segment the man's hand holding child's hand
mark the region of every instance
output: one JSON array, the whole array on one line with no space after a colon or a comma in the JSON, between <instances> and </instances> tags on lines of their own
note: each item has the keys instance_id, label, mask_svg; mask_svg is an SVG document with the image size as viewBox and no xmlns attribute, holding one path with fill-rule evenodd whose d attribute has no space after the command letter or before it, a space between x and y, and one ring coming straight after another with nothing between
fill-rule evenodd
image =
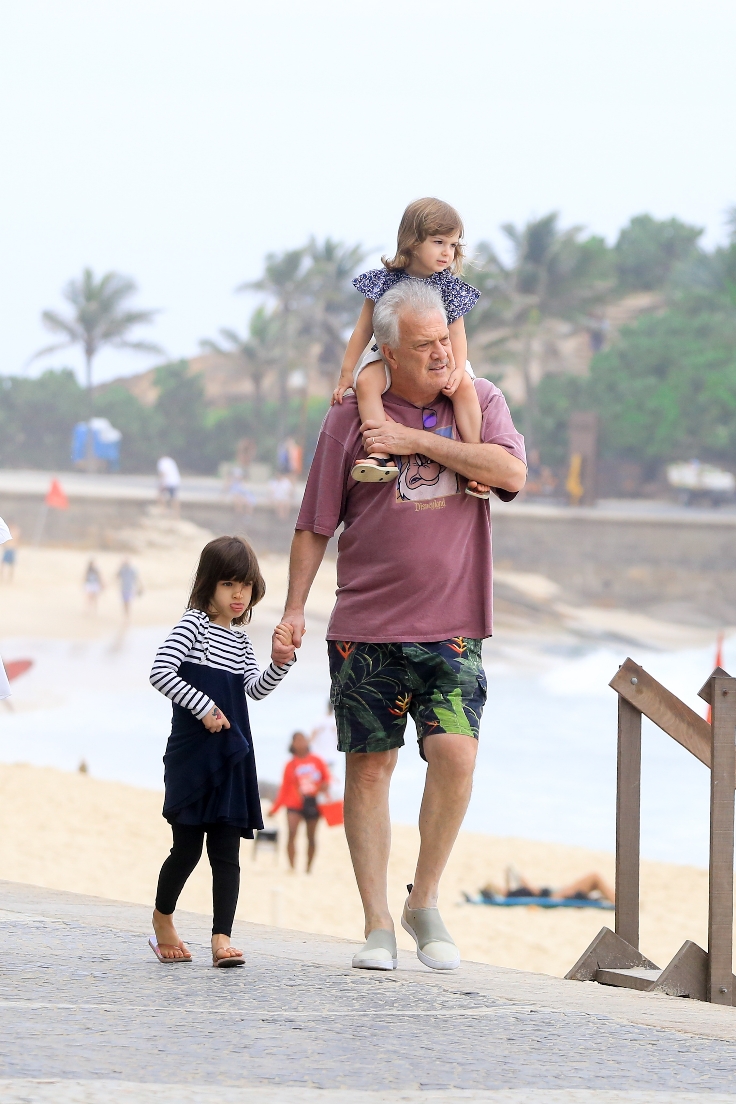
<instances>
[{"instance_id":1,"label":"man's hand holding child's hand","mask_svg":"<svg viewBox=\"0 0 736 1104\"><path fill-rule=\"evenodd\" d=\"M287 663L293 659L295 655L295 649L293 641L293 626L287 623L282 622L278 624L273 633L272 640L272 651L271 656L273 663L277 666L281 666Z\"/></svg>"}]
</instances>

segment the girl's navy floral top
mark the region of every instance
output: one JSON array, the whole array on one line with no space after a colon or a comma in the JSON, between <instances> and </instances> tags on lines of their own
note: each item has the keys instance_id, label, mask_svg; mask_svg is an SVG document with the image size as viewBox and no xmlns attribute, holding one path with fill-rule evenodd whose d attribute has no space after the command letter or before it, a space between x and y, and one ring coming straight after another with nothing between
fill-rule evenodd
<instances>
[{"instance_id":1,"label":"girl's navy floral top","mask_svg":"<svg viewBox=\"0 0 736 1104\"><path fill-rule=\"evenodd\" d=\"M435 286L440 293L446 310L448 324L452 323L472 309L480 297L480 291L454 276L447 268L423 280L425 283ZM402 270L391 272L386 267L361 274L351 282L367 298L377 302L393 285L404 279L419 279Z\"/></svg>"}]
</instances>

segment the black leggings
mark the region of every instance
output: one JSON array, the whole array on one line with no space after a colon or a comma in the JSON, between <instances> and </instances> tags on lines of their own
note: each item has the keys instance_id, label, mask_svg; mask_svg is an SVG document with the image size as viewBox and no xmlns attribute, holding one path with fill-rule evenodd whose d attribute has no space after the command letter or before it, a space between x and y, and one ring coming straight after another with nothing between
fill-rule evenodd
<instances>
[{"instance_id":1,"label":"black leggings","mask_svg":"<svg viewBox=\"0 0 736 1104\"><path fill-rule=\"evenodd\" d=\"M161 869L158 883L155 908L166 916L172 914L175 910L179 896L187 880L197 865L201 856L205 832L207 836L207 852L213 875L213 933L230 936L239 893L240 871L239 863L240 829L227 824L187 825L172 823L173 846Z\"/></svg>"}]
</instances>

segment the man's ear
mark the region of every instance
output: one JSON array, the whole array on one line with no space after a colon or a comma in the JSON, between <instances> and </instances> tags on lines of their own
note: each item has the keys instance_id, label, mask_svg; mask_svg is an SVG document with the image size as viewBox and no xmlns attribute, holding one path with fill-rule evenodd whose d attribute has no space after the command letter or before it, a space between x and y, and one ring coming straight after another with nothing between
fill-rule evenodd
<instances>
[{"instance_id":1,"label":"man's ear","mask_svg":"<svg viewBox=\"0 0 736 1104\"><path fill-rule=\"evenodd\" d=\"M381 354L384 359L392 370L398 365L392 349L389 345L385 344L381 346Z\"/></svg>"}]
</instances>

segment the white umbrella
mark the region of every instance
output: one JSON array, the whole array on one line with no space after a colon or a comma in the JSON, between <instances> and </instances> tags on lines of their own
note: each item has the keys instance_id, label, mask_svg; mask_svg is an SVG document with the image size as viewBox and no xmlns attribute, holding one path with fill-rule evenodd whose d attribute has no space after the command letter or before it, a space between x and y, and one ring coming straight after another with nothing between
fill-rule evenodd
<instances>
[{"instance_id":1,"label":"white umbrella","mask_svg":"<svg viewBox=\"0 0 736 1104\"><path fill-rule=\"evenodd\" d=\"M12 539L12 536L7 525L0 516L0 544L4 543Z\"/></svg>"}]
</instances>

